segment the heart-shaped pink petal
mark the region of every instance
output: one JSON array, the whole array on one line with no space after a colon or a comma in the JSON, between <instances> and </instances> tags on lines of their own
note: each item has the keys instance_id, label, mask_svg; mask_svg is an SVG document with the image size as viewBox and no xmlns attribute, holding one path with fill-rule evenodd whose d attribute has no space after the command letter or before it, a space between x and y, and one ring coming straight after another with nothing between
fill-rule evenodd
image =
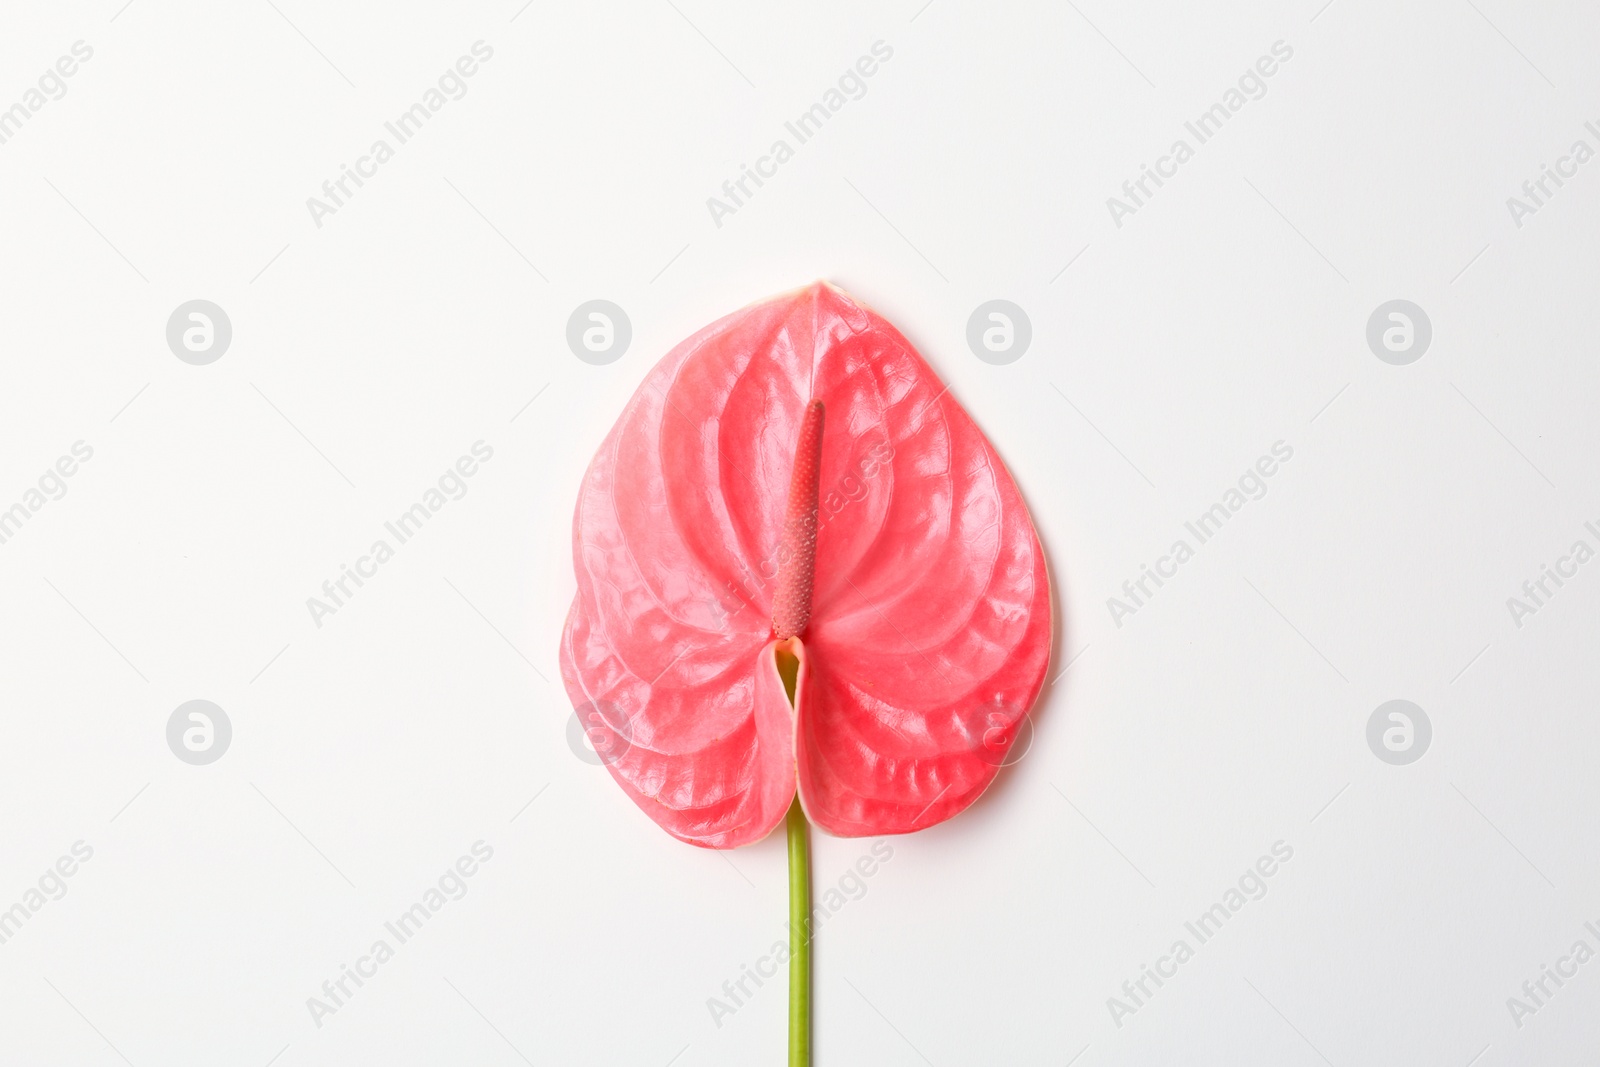
<instances>
[{"instance_id":1,"label":"heart-shaped pink petal","mask_svg":"<svg viewBox=\"0 0 1600 1067\"><path fill-rule=\"evenodd\" d=\"M574 562L579 584L561 645L562 673L574 705L602 707L625 742L607 748L606 765L634 802L668 832L691 843L724 849L759 840L779 824L797 789L808 818L833 835L861 836L917 830L958 814L991 783L1044 680L1051 642L1050 594L1043 553L1025 504L993 447L899 331L834 287L820 283L729 315L680 344L652 369L596 455L583 482L574 523ZM806 414L816 400L824 407L810 618L793 644L801 667L792 709L776 667L773 615L789 515L790 485Z\"/></svg>"}]
</instances>

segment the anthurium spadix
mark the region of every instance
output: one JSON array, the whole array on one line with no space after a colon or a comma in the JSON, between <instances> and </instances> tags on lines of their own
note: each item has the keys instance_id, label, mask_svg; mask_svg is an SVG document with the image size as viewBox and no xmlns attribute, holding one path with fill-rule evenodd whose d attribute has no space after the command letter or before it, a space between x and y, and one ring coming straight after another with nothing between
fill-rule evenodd
<instances>
[{"instance_id":1,"label":"anthurium spadix","mask_svg":"<svg viewBox=\"0 0 1600 1067\"><path fill-rule=\"evenodd\" d=\"M968 807L994 779L1045 678L1053 625L1044 553L1021 495L992 445L902 334L831 284L820 283L732 313L681 343L650 371L593 459L582 485L573 526L577 591L562 638L561 665L565 684L612 776L638 807L672 836L706 848L732 848L764 839L790 812L791 861L806 818L834 836L908 833L944 821Z\"/></svg>"}]
</instances>

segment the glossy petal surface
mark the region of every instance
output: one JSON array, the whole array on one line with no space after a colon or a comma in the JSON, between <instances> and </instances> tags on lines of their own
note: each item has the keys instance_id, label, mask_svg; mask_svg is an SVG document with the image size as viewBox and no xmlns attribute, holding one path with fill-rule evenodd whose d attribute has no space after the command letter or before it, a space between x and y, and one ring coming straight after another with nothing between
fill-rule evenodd
<instances>
[{"instance_id":1,"label":"glossy petal surface","mask_svg":"<svg viewBox=\"0 0 1600 1067\"><path fill-rule=\"evenodd\" d=\"M668 833L701 846L733 847L761 839L780 822L797 788L808 818L830 833L847 837L906 832L940 822L966 808L993 779L1044 680L1051 641L1050 595L1043 554L1024 502L992 446L898 330L836 288L821 283L729 315L682 343L652 369L596 455L583 482L574 523L574 562L579 585L560 649L563 675L574 705L604 707L623 737L606 764L628 795ZM791 471L805 406L814 399L825 405L813 603L793 710L773 663L772 602Z\"/></svg>"}]
</instances>

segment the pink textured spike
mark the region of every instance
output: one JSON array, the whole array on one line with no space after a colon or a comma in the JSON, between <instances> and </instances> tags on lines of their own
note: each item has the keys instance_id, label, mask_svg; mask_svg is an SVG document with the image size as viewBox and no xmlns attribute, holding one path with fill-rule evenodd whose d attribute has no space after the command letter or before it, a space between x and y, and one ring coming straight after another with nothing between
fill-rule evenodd
<instances>
[{"instance_id":1,"label":"pink textured spike","mask_svg":"<svg viewBox=\"0 0 1600 1067\"><path fill-rule=\"evenodd\" d=\"M797 636L806 628L811 614L817 535L820 466L825 405L815 399L806 408L797 446L790 484L785 521L779 550L777 580L773 604L773 633L778 640L785 640Z\"/></svg>"}]
</instances>

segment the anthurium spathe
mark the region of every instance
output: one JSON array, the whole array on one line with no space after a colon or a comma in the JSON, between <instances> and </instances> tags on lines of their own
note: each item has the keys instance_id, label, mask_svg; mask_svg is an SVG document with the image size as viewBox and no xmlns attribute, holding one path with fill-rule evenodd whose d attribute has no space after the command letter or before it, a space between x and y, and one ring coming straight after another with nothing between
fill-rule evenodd
<instances>
[{"instance_id":1,"label":"anthurium spathe","mask_svg":"<svg viewBox=\"0 0 1600 1067\"><path fill-rule=\"evenodd\" d=\"M819 283L730 314L681 343L650 372L595 456L582 485L573 530L578 589L563 636L561 666L570 697L623 738L605 764L629 797L668 833L695 845L727 849L760 840L779 825L796 794L806 817L832 835L900 834L936 824L964 810L989 785L1044 679L1051 642L1051 606L1043 552L1025 504L997 452L903 335L835 286ZM791 656L798 667L792 706L779 667Z\"/></svg>"},{"instance_id":2,"label":"anthurium spathe","mask_svg":"<svg viewBox=\"0 0 1600 1067\"><path fill-rule=\"evenodd\" d=\"M651 370L593 459L583 483L573 526L577 591L562 638L561 665L566 686L611 774L637 805L669 834L699 846L727 849L760 840L785 820L789 863L789 1067L809 1067L811 915L807 818L840 837L903 833L936 824L967 808L994 779L1043 684L1051 643L1050 593L1043 553L1025 504L994 448L904 337L892 325L833 286L819 283L731 314L681 343Z\"/></svg>"}]
</instances>

